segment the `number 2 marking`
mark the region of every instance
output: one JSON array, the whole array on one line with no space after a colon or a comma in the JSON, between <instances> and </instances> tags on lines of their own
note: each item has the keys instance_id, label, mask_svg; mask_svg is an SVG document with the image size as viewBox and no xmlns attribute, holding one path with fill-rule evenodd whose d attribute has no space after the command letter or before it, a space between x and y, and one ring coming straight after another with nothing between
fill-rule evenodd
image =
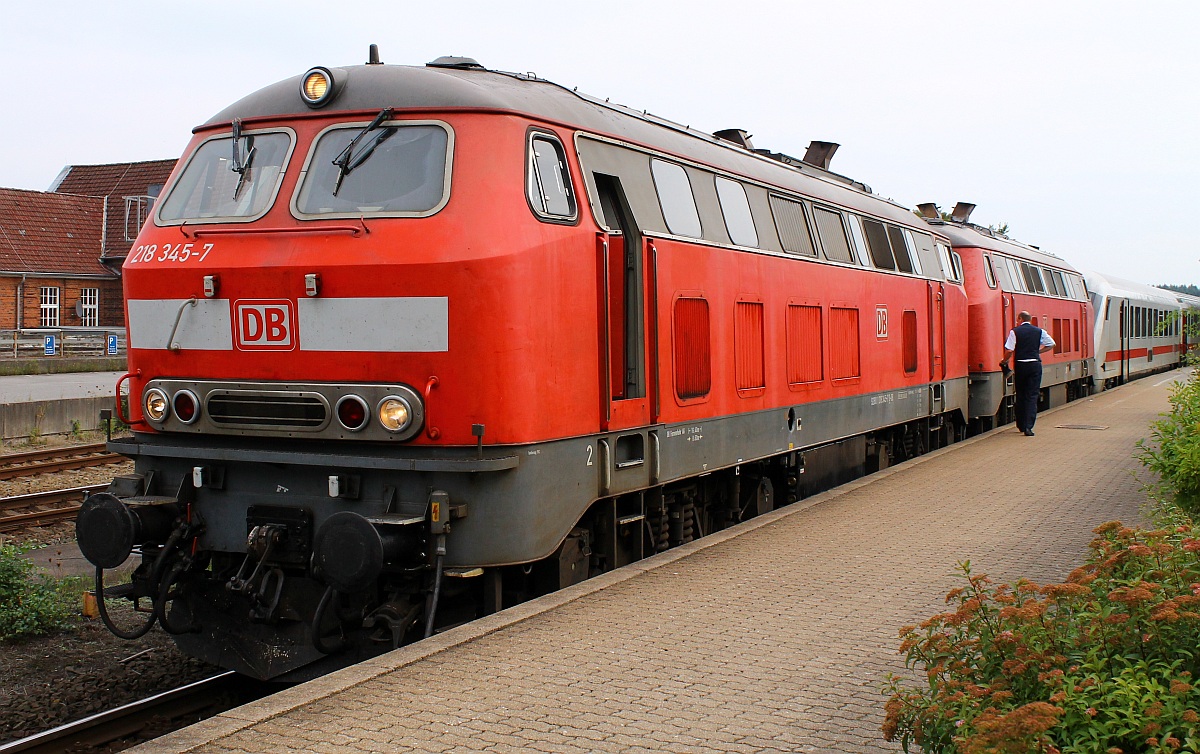
<instances>
[{"instance_id":1,"label":"number 2 marking","mask_svg":"<svg viewBox=\"0 0 1200 754\"><path fill-rule=\"evenodd\" d=\"M587 453L587 459L586 466L593 466L593 446L589 444L586 449Z\"/></svg>"}]
</instances>

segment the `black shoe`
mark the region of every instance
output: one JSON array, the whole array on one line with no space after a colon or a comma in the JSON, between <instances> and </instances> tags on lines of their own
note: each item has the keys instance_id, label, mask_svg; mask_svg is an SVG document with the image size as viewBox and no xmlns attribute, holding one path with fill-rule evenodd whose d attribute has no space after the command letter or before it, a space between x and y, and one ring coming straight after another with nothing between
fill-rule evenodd
<instances>
[{"instance_id":1,"label":"black shoe","mask_svg":"<svg viewBox=\"0 0 1200 754\"><path fill-rule=\"evenodd\" d=\"M1035 435L1034 431L1030 429L1028 430L1024 430L1024 434L1031 437Z\"/></svg>"}]
</instances>

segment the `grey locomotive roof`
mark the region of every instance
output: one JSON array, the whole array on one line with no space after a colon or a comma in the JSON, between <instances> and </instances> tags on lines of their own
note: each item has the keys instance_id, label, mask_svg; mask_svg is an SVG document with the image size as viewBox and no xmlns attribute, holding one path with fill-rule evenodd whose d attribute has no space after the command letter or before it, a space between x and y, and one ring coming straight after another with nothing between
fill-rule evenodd
<instances>
[{"instance_id":1,"label":"grey locomotive roof","mask_svg":"<svg viewBox=\"0 0 1200 754\"><path fill-rule=\"evenodd\" d=\"M930 222L949 238L954 246L974 247L1002 253L1014 257L1060 269L1078 272L1074 267L1061 258L1012 239L1000 235L986 228L967 223L963 224L935 220Z\"/></svg>"},{"instance_id":2,"label":"grey locomotive roof","mask_svg":"<svg viewBox=\"0 0 1200 754\"><path fill-rule=\"evenodd\" d=\"M691 128L642 112L585 95L531 75L496 72L472 65L431 65L422 67L374 64L330 69L338 82L336 95L331 104L315 112L321 115L333 111L376 112L388 107L399 109L478 109L517 112L537 119L604 135L674 155L844 207L870 213L910 227L926 228L912 212L896 203L873 194L848 179L807 164L787 165ZM299 94L303 74L270 85L238 101L213 116L196 130L222 126L236 118L245 120L285 116L310 116L315 113L305 105Z\"/></svg>"}]
</instances>

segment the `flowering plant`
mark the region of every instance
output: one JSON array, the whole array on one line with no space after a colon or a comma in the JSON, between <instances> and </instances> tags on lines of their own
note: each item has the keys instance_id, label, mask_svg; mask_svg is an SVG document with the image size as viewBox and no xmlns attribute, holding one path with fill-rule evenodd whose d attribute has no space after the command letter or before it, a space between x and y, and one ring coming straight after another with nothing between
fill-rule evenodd
<instances>
[{"instance_id":1,"label":"flowering plant","mask_svg":"<svg viewBox=\"0 0 1200 754\"><path fill-rule=\"evenodd\" d=\"M889 677L884 729L886 739L900 741L906 752L914 742L927 752L1000 753L1048 752L1077 753L1200 751L1200 661L1196 643L1200 630L1200 528L1178 515L1179 522L1171 528L1143 532L1112 521L1097 528L1086 564L1072 572L1064 583L1042 586L1022 579L1009 587L972 572L968 561L959 565L967 584L950 592L946 601L955 608L900 631L907 665L924 667L927 684L914 689L897 676Z\"/></svg>"}]
</instances>

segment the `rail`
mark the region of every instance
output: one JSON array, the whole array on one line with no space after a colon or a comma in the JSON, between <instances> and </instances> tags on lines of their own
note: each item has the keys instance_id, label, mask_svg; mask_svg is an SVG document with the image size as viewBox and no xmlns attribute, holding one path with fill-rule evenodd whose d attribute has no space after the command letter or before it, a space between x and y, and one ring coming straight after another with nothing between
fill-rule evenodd
<instances>
[{"instance_id":1,"label":"rail","mask_svg":"<svg viewBox=\"0 0 1200 754\"><path fill-rule=\"evenodd\" d=\"M123 456L108 451L104 442L84 445L66 446L50 449L11 454L0 455L0 481L46 473L118 463L123 460Z\"/></svg>"},{"instance_id":2,"label":"rail","mask_svg":"<svg viewBox=\"0 0 1200 754\"><path fill-rule=\"evenodd\" d=\"M0 532L6 532L27 527L39 526L71 518L77 514L81 507L82 501L90 494L108 489L106 483L71 488L32 493L22 495L0 498Z\"/></svg>"},{"instance_id":3,"label":"rail","mask_svg":"<svg viewBox=\"0 0 1200 754\"><path fill-rule=\"evenodd\" d=\"M226 672L105 712L100 713L0 746L0 754L30 753L35 754L49 754L87 747L100 751L115 751L125 747L111 748L114 743L127 739L134 739L129 745L143 742L140 733L149 728L160 734L191 724L201 717L219 713L287 687L254 681L231 671Z\"/></svg>"}]
</instances>

